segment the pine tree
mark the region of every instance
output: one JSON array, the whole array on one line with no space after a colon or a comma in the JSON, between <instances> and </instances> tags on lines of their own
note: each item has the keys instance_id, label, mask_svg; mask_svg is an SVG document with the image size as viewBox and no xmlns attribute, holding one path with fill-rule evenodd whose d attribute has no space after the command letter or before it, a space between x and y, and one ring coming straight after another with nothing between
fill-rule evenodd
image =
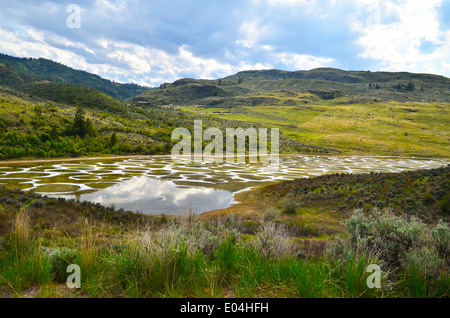
<instances>
[{"instance_id":1,"label":"pine tree","mask_svg":"<svg viewBox=\"0 0 450 318\"><path fill-rule=\"evenodd\" d=\"M110 146L113 147L117 144L117 137L115 132L114 132L111 137L110 140Z\"/></svg>"},{"instance_id":2,"label":"pine tree","mask_svg":"<svg viewBox=\"0 0 450 318\"><path fill-rule=\"evenodd\" d=\"M97 133L92 123L89 119L85 120L85 114L83 109L80 105L79 107L78 105L74 120L72 129L73 133L74 134L79 136L83 138L86 136L91 136L96 137Z\"/></svg>"},{"instance_id":3,"label":"pine tree","mask_svg":"<svg viewBox=\"0 0 450 318\"><path fill-rule=\"evenodd\" d=\"M414 83L410 82L409 82L406 87L406 91L413 91L415 90L415 86Z\"/></svg>"},{"instance_id":4,"label":"pine tree","mask_svg":"<svg viewBox=\"0 0 450 318\"><path fill-rule=\"evenodd\" d=\"M85 126L84 115L84 111L81 106L78 106L76 111L75 118L73 124L73 130L74 134L81 136L79 137L83 137L86 135Z\"/></svg>"}]
</instances>

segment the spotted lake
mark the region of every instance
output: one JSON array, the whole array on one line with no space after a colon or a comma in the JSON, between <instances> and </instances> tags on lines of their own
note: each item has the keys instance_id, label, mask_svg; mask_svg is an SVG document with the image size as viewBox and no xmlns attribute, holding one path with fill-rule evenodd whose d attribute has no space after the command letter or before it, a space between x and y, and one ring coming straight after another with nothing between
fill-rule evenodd
<instances>
[{"instance_id":1,"label":"spotted lake","mask_svg":"<svg viewBox=\"0 0 450 318\"><path fill-rule=\"evenodd\" d=\"M450 159L395 158L391 157L344 157L295 155L280 158L280 167L276 173L267 173L260 164L216 164L207 162L203 164L174 163L169 156L157 157L143 157L126 159L67 162L56 162L25 164L0 164L0 184L10 188L19 188L26 191L31 190L52 197L63 197L67 199L77 199L149 214L184 214L190 206L197 213L228 207L234 203L234 194L249 188L290 179L338 173L398 172L408 170L433 168L450 164Z\"/></svg>"}]
</instances>

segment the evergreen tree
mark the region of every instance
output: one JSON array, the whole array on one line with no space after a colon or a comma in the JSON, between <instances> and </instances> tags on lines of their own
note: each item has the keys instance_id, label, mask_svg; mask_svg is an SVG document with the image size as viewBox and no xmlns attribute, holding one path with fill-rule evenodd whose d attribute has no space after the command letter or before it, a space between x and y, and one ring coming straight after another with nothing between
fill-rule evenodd
<instances>
[{"instance_id":1,"label":"evergreen tree","mask_svg":"<svg viewBox=\"0 0 450 318\"><path fill-rule=\"evenodd\" d=\"M110 146L113 147L117 144L118 140L117 142L117 137L115 132L114 132L111 137L110 140Z\"/></svg>"},{"instance_id":2,"label":"evergreen tree","mask_svg":"<svg viewBox=\"0 0 450 318\"><path fill-rule=\"evenodd\" d=\"M74 134L81 136L79 137L84 137L86 133L85 131L84 112L84 111L81 106L78 106L76 112L73 124L73 130Z\"/></svg>"},{"instance_id":3,"label":"evergreen tree","mask_svg":"<svg viewBox=\"0 0 450 318\"><path fill-rule=\"evenodd\" d=\"M406 91L413 91L415 90L415 86L414 83L410 82L409 82L406 87L406 89L405 87Z\"/></svg>"},{"instance_id":4,"label":"evergreen tree","mask_svg":"<svg viewBox=\"0 0 450 318\"><path fill-rule=\"evenodd\" d=\"M85 120L85 114L83 109L80 105L79 107L78 105L74 120L72 129L73 133L74 134L79 136L83 138L86 136L91 136L95 137L97 134L90 120L89 119Z\"/></svg>"}]
</instances>

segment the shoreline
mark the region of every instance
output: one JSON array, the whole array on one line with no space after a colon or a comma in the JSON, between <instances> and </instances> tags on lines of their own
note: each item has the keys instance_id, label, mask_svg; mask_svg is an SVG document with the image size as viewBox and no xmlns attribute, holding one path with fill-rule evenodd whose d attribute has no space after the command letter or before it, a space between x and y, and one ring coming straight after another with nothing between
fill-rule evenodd
<instances>
[{"instance_id":1,"label":"shoreline","mask_svg":"<svg viewBox=\"0 0 450 318\"><path fill-rule=\"evenodd\" d=\"M61 162L84 161L104 160L123 159L128 159L144 157L150 157L148 156L156 157L167 156L165 155L127 155L123 156L117 155L118 156L96 157L88 157L66 158L62 158L40 159L30 159L8 160L1 160L0 165L17 164L40 163Z\"/></svg>"},{"instance_id":2,"label":"shoreline","mask_svg":"<svg viewBox=\"0 0 450 318\"><path fill-rule=\"evenodd\" d=\"M123 159L127 159L149 157L157 158L158 157L165 157L170 156L170 154L160 155L147 155L144 154L140 155L124 155L106 156L104 157L100 156L92 157L60 158L38 159L37 158L31 159L0 160L0 165L19 164L47 163L56 162L64 162L85 161L106 160ZM374 155L366 154L368 155L356 154L342 154L338 155L316 154L291 153L289 154L280 154L279 157L281 158L291 156L319 157L345 157L368 158L386 158L407 159L430 160L450 160L450 157L431 157L409 156L400 156L378 155ZM176 157L184 157L182 155Z\"/></svg>"}]
</instances>

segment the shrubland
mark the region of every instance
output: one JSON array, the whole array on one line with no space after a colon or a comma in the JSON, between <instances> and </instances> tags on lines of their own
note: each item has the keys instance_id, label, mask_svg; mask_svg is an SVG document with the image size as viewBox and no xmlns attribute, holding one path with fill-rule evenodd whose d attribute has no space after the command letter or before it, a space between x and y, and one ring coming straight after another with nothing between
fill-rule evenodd
<instances>
[{"instance_id":1,"label":"shrubland","mask_svg":"<svg viewBox=\"0 0 450 318\"><path fill-rule=\"evenodd\" d=\"M231 214L206 218L197 216L187 209L184 216L148 216L85 202L44 197L34 193L0 188L0 213L1 223L0 264L0 289L3 295L18 297L307 297L449 297L449 247L450 228L444 210L427 219L423 212L418 213L391 208L387 203L382 209L365 206L342 212L337 220L341 225L319 250L313 245L324 240L321 236L312 237L306 232L293 231L291 221L301 214L302 204L292 215L275 208L266 210L258 221L252 218L253 226L250 231L247 219ZM82 274L82 289L68 289L65 285L66 269L69 264L79 264ZM381 268L381 288L368 288L368 266L374 264ZM431 170L425 173L423 186L433 189L438 180L431 177L442 175L444 170ZM313 185L328 184L324 176L311 179ZM307 219L299 217L297 225L307 225ZM413 173L399 173L399 177L404 177ZM317 216L321 218L325 212L317 211ZM386 174L385 178L392 179L394 174Z\"/></svg>"}]
</instances>

